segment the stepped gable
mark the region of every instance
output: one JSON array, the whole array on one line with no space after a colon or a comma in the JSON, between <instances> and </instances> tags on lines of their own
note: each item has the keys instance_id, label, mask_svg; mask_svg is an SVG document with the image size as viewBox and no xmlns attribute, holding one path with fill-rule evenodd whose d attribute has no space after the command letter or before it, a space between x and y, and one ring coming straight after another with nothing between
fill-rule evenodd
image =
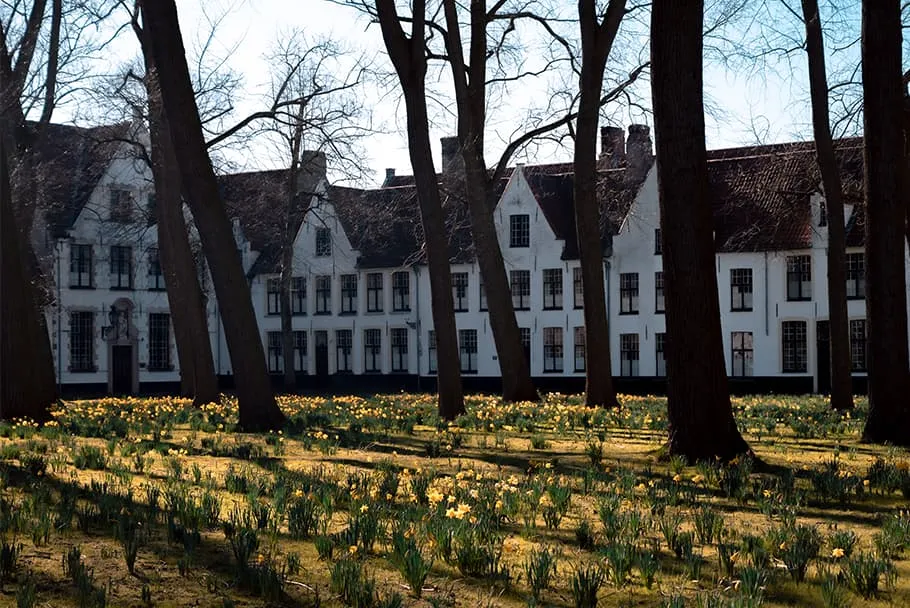
<instances>
[{"instance_id":1,"label":"stepped gable","mask_svg":"<svg viewBox=\"0 0 910 608\"><path fill-rule=\"evenodd\" d=\"M64 237L90 199L92 194L114 158L122 149L123 143L129 139L130 123L123 123L87 128L68 125L46 124L38 131L32 150L32 158L35 163L36 183L40 184L37 194L38 206L45 210L47 223L54 237ZM35 123L29 123L28 128L34 131L36 127Z\"/></svg>"}]
</instances>

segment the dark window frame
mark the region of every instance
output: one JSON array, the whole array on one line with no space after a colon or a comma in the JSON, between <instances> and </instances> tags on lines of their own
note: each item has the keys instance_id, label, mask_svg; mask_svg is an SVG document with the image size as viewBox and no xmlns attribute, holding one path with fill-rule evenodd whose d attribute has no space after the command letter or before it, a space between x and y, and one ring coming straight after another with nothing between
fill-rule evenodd
<instances>
[{"instance_id":1,"label":"dark window frame","mask_svg":"<svg viewBox=\"0 0 910 608\"><path fill-rule=\"evenodd\" d=\"M127 291L133 289L133 270L132 247L123 245L112 245L109 251L110 285L110 290ZM126 277L126 284L124 285L124 277Z\"/></svg>"},{"instance_id":2,"label":"dark window frame","mask_svg":"<svg viewBox=\"0 0 910 608\"><path fill-rule=\"evenodd\" d=\"M280 277L271 277L266 279L267 312L269 316L279 315L281 311L280 302Z\"/></svg>"},{"instance_id":3,"label":"dark window frame","mask_svg":"<svg viewBox=\"0 0 910 608\"><path fill-rule=\"evenodd\" d=\"M752 377L754 374L754 334L750 331L733 331L731 334L731 377ZM738 354L741 365L737 369L737 358ZM737 340L737 336L741 337L738 344ZM746 344L747 336L750 344Z\"/></svg>"},{"instance_id":4,"label":"dark window frame","mask_svg":"<svg viewBox=\"0 0 910 608\"><path fill-rule=\"evenodd\" d=\"M95 363L95 315L93 311L75 310L70 312L69 349L69 371L73 373L92 373L97 371Z\"/></svg>"},{"instance_id":5,"label":"dark window frame","mask_svg":"<svg viewBox=\"0 0 910 608\"><path fill-rule=\"evenodd\" d=\"M132 190L125 188L112 187L110 191L109 220L116 223L127 224L133 222L133 212L134 202Z\"/></svg>"},{"instance_id":6,"label":"dark window frame","mask_svg":"<svg viewBox=\"0 0 910 608\"><path fill-rule=\"evenodd\" d=\"M583 309L584 303L583 273L581 267L573 267L573 308L577 310Z\"/></svg>"},{"instance_id":7,"label":"dark window frame","mask_svg":"<svg viewBox=\"0 0 910 608\"><path fill-rule=\"evenodd\" d=\"M660 227L654 229L655 240L654 255L662 255L662 236Z\"/></svg>"},{"instance_id":8,"label":"dark window frame","mask_svg":"<svg viewBox=\"0 0 910 608\"><path fill-rule=\"evenodd\" d=\"M845 259L846 289L846 296L848 300L860 300L865 298L865 258L863 253L847 253Z\"/></svg>"},{"instance_id":9,"label":"dark window frame","mask_svg":"<svg viewBox=\"0 0 910 608\"><path fill-rule=\"evenodd\" d=\"M530 248L530 215L526 214L514 214L509 216L509 222L510 248Z\"/></svg>"},{"instance_id":10,"label":"dark window frame","mask_svg":"<svg viewBox=\"0 0 910 608\"><path fill-rule=\"evenodd\" d=\"M655 271L655 314L664 314L666 309L665 306L665 297L664 286L663 271Z\"/></svg>"},{"instance_id":11,"label":"dark window frame","mask_svg":"<svg viewBox=\"0 0 910 608\"><path fill-rule=\"evenodd\" d=\"M317 275L315 278L315 290L316 304L315 315L332 315L332 284L331 275Z\"/></svg>"},{"instance_id":12,"label":"dark window frame","mask_svg":"<svg viewBox=\"0 0 910 608\"><path fill-rule=\"evenodd\" d=\"M586 372L586 343L585 326L577 326L573 328L574 346L574 371L577 373L581 373Z\"/></svg>"},{"instance_id":13,"label":"dark window frame","mask_svg":"<svg viewBox=\"0 0 910 608\"><path fill-rule=\"evenodd\" d=\"M331 229L324 227L317 227L315 234L315 257L331 257L332 253L332 246Z\"/></svg>"},{"instance_id":14,"label":"dark window frame","mask_svg":"<svg viewBox=\"0 0 910 608\"><path fill-rule=\"evenodd\" d=\"M469 308L469 297L468 293L469 283L469 276L467 272L452 272L452 284L454 308L454 312L468 312Z\"/></svg>"},{"instance_id":15,"label":"dark window frame","mask_svg":"<svg viewBox=\"0 0 910 608\"><path fill-rule=\"evenodd\" d=\"M655 332L655 377L666 377L666 332Z\"/></svg>"},{"instance_id":16,"label":"dark window frame","mask_svg":"<svg viewBox=\"0 0 910 608\"><path fill-rule=\"evenodd\" d=\"M459 359L462 374L474 374L478 373L478 352L477 329L458 329Z\"/></svg>"},{"instance_id":17,"label":"dark window frame","mask_svg":"<svg viewBox=\"0 0 910 608\"><path fill-rule=\"evenodd\" d=\"M160 262L160 255L158 247L150 247L147 252L148 274L148 291L165 291L166 287Z\"/></svg>"},{"instance_id":18,"label":"dark window frame","mask_svg":"<svg viewBox=\"0 0 910 608\"><path fill-rule=\"evenodd\" d=\"M428 368L428 374L436 374L438 370L437 352L438 354L436 334L435 330L428 330L427 340Z\"/></svg>"},{"instance_id":19,"label":"dark window frame","mask_svg":"<svg viewBox=\"0 0 910 608\"><path fill-rule=\"evenodd\" d=\"M391 366L390 368L393 373L405 373L409 371L409 362L408 358L409 352L409 334L407 328L390 328L390 346Z\"/></svg>"},{"instance_id":20,"label":"dark window frame","mask_svg":"<svg viewBox=\"0 0 910 608\"><path fill-rule=\"evenodd\" d=\"M384 275L380 272L372 272L366 274L366 279L367 313L381 313L384 309L383 294L384 296ZM378 286L376 280L378 277Z\"/></svg>"},{"instance_id":21,"label":"dark window frame","mask_svg":"<svg viewBox=\"0 0 910 608\"><path fill-rule=\"evenodd\" d=\"M302 316L307 314L307 294L306 277L300 276L294 276L291 279L290 300L291 298L292 315Z\"/></svg>"},{"instance_id":22,"label":"dark window frame","mask_svg":"<svg viewBox=\"0 0 910 608\"><path fill-rule=\"evenodd\" d=\"M730 308L731 312L748 312L753 311L753 296L754 292L753 283L753 272L751 268L730 268L730 295L731 299Z\"/></svg>"},{"instance_id":23,"label":"dark window frame","mask_svg":"<svg viewBox=\"0 0 910 608\"><path fill-rule=\"evenodd\" d=\"M91 244L71 244L70 249L70 289L94 289L93 248ZM87 279L87 283L83 281Z\"/></svg>"},{"instance_id":24,"label":"dark window frame","mask_svg":"<svg viewBox=\"0 0 910 608\"><path fill-rule=\"evenodd\" d=\"M373 328L366 328L363 332L364 374L377 374L382 372L382 333L381 329Z\"/></svg>"},{"instance_id":25,"label":"dark window frame","mask_svg":"<svg viewBox=\"0 0 910 608\"><path fill-rule=\"evenodd\" d=\"M868 371L868 327L866 319L850 319L849 324L850 350L851 356L851 373L863 373ZM862 338L857 340L858 336Z\"/></svg>"},{"instance_id":26,"label":"dark window frame","mask_svg":"<svg viewBox=\"0 0 910 608\"><path fill-rule=\"evenodd\" d=\"M543 310L562 310L564 306L563 291L564 293L563 278L563 272L561 268L549 269L543 269L542 273L543 281Z\"/></svg>"},{"instance_id":27,"label":"dark window frame","mask_svg":"<svg viewBox=\"0 0 910 608\"><path fill-rule=\"evenodd\" d=\"M352 353L353 351L353 333L351 329L335 329L336 353L336 374L349 374L353 372L352 362L353 363Z\"/></svg>"},{"instance_id":28,"label":"dark window frame","mask_svg":"<svg viewBox=\"0 0 910 608\"><path fill-rule=\"evenodd\" d=\"M638 333L625 333L620 335L620 375L623 377L636 377L640 376L640 337Z\"/></svg>"},{"instance_id":29,"label":"dark window frame","mask_svg":"<svg viewBox=\"0 0 910 608\"><path fill-rule=\"evenodd\" d=\"M782 358L781 365L782 373L807 373L808 369L808 322L803 320L786 320L781 322L781 338Z\"/></svg>"},{"instance_id":30,"label":"dark window frame","mask_svg":"<svg viewBox=\"0 0 910 608\"><path fill-rule=\"evenodd\" d=\"M410 299L410 276L408 272L404 271L399 271L392 274L392 291L393 299L392 308L393 312L408 312L411 310Z\"/></svg>"},{"instance_id":31,"label":"dark window frame","mask_svg":"<svg viewBox=\"0 0 910 608\"><path fill-rule=\"evenodd\" d=\"M812 295L812 288L811 255L802 254L801 255L787 256L786 260L787 292L787 301L811 301Z\"/></svg>"},{"instance_id":32,"label":"dark window frame","mask_svg":"<svg viewBox=\"0 0 910 608\"><path fill-rule=\"evenodd\" d=\"M565 363L563 327L543 327L543 354L544 360L543 373L563 373Z\"/></svg>"},{"instance_id":33,"label":"dark window frame","mask_svg":"<svg viewBox=\"0 0 910 608\"><path fill-rule=\"evenodd\" d=\"M639 277L638 273L620 273L620 308L619 315L635 315L639 314L640 295L639 290Z\"/></svg>"},{"instance_id":34,"label":"dark window frame","mask_svg":"<svg viewBox=\"0 0 910 608\"><path fill-rule=\"evenodd\" d=\"M358 310L358 274L343 274L339 276L341 305L340 315L356 315Z\"/></svg>"},{"instance_id":35,"label":"dark window frame","mask_svg":"<svg viewBox=\"0 0 910 608\"><path fill-rule=\"evenodd\" d=\"M512 299L513 310L522 311L530 310L531 294L531 275L530 270L514 269L509 272L511 300Z\"/></svg>"}]
</instances>

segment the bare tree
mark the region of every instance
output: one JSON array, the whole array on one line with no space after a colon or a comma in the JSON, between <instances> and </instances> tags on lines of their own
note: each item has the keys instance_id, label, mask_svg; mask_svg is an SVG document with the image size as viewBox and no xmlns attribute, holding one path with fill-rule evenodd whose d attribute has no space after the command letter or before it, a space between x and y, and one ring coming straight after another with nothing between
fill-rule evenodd
<instances>
[{"instance_id":1,"label":"bare tree","mask_svg":"<svg viewBox=\"0 0 910 608\"><path fill-rule=\"evenodd\" d=\"M413 0L410 36L404 30L394 0L376 0L375 7L386 48L396 71L403 92L407 114L407 127L410 155L419 202L430 282L433 321L437 344L439 413L442 418L451 420L464 412L451 274L444 216L432 155L429 133L426 90L427 59L425 51L426 39L426 0Z\"/></svg>"},{"instance_id":2,"label":"bare tree","mask_svg":"<svg viewBox=\"0 0 910 608\"><path fill-rule=\"evenodd\" d=\"M831 406L837 410L847 410L853 408L850 348L846 285L846 236L844 202L839 168L835 153L830 126L827 76L825 66L825 53L821 23L817 0L802 0L802 8L806 31L806 49L808 60L810 88L812 102L813 122L817 160L823 184L827 217L828 242L827 259L831 379Z\"/></svg>"},{"instance_id":3,"label":"bare tree","mask_svg":"<svg viewBox=\"0 0 910 608\"><path fill-rule=\"evenodd\" d=\"M582 277L585 327L586 401L587 406L618 406L612 379L608 318L604 285L603 250L600 231L601 219L597 196L597 168L596 143L605 67L625 10L625 0L612 0L602 15L598 13L595 0L579 0L578 5L582 49L578 113L576 123L574 161L574 209Z\"/></svg>"},{"instance_id":4,"label":"bare tree","mask_svg":"<svg viewBox=\"0 0 910 608\"><path fill-rule=\"evenodd\" d=\"M703 38L704 1L696 0L682 3L671 0L656 0L651 9L651 59L654 118L658 164L658 180L667 330L666 359L668 388L669 451L692 460L720 458L728 460L748 450L733 417L726 376L714 255L712 208L710 203L703 101Z\"/></svg>"},{"instance_id":5,"label":"bare tree","mask_svg":"<svg viewBox=\"0 0 910 608\"><path fill-rule=\"evenodd\" d=\"M862 52L865 142L864 154L866 215L865 238L867 275L866 280L866 302L869 333L869 388L870 408L863 435L865 441L910 445L910 379L907 334L907 301L905 277L905 223L907 219L907 160L904 156L903 134L897 126L902 124L903 85L901 63L901 5L899 0L864 0L862 4Z\"/></svg>"},{"instance_id":6,"label":"bare tree","mask_svg":"<svg viewBox=\"0 0 910 608\"><path fill-rule=\"evenodd\" d=\"M189 74L174 0L145 0L139 3L148 45L142 50L151 54L156 71L164 110L170 126L171 138L179 165L186 198L195 219L211 273L222 316L232 364L240 408L240 425L247 430L275 429L281 426L285 418L276 404L270 385L262 342L260 338L249 291L237 251L230 222L220 196L218 186L203 136L202 127Z\"/></svg>"}]
</instances>

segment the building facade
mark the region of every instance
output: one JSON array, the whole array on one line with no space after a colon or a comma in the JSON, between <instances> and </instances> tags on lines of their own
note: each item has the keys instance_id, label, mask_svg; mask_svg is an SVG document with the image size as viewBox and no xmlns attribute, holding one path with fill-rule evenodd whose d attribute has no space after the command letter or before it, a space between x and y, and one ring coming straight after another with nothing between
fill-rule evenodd
<instances>
[{"instance_id":1,"label":"building facade","mask_svg":"<svg viewBox=\"0 0 910 608\"><path fill-rule=\"evenodd\" d=\"M169 392L179 383L179 369L157 249L151 174L132 148L106 132L55 126L57 138L70 142L47 153L46 168L71 187L49 188L36 240L53 283L48 319L58 378L64 394ZM299 181L292 207L293 273L291 297L295 372L300 390L432 390L437 357L414 179L389 172L383 187L365 190L333 186L326 181L324 159L315 154L317 168ZM716 269L727 370L734 391L826 392L829 385L827 329L827 234L823 198L811 144L797 143L713 151L709 160L715 220ZM572 165L514 166L503 179L494 216L531 373L541 390L583 390L585 367L583 296L572 207ZM613 372L620 390L658 393L664 387L666 342L656 169L647 127L632 125L627 139L621 129L604 128L600 172L601 226ZM288 197L282 195L287 171L225 175L221 185L248 280L269 370L280 382L283 366L278 289L282 227L274 222ZM468 389L497 390L499 371L481 276L473 254L463 200L446 195L461 370ZM847 201L847 286L852 358L856 390L863 391L866 363L861 140L844 140L839 149ZM232 370L210 278L200 263L216 371L230 387ZM138 133L132 124L107 128Z\"/></svg>"}]
</instances>

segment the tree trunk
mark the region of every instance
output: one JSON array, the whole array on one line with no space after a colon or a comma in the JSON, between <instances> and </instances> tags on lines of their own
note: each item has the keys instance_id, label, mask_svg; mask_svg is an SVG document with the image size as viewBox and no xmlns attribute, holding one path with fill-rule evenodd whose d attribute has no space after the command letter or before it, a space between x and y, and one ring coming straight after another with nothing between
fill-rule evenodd
<instances>
[{"instance_id":1,"label":"tree trunk","mask_svg":"<svg viewBox=\"0 0 910 608\"><path fill-rule=\"evenodd\" d=\"M830 345L831 391L831 407L840 411L853 409L850 345L846 287L846 257L845 216L841 180L830 129L828 93L824 53L823 37L817 0L802 0L802 6L806 30L807 51L814 134L817 154L817 160L822 179L827 215L828 245L827 262Z\"/></svg>"},{"instance_id":2,"label":"tree trunk","mask_svg":"<svg viewBox=\"0 0 910 608\"><path fill-rule=\"evenodd\" d=\"M27 261L23 259L23 245L13 209L6 138L0 135L0 254L0 325L3 329L0 352L0 419L29 418L40 423L50 419L49 410L57 397L53 358L42 308L35 300L36 288L30 282L26 273Z\"/></svg>"},{"instance_id":3,"label":"tree trunk","mask_svg":"<svg viewBox=\"0 0 910 608\"><path fill-rule=\"evenodd\" d=\"M448 32L446 44L453 75L458 117L458 136L464 167L464 188L470 219L475 253L486 292L490 325L496 348L502 381L503 401L537 401L539 397L532 380L512 302L510 284L498 239L493 214L496 203L496 184L488 174L484 157L484 134L486 105L487 13L485 0L475 0L470 3L470 39L469 62L464 61L456 4L453 0L443 0Z\"/></svg>"},{"instance_id":4,"label":"tree trunk","mask_svg":"<svg viewBox=\"0 0 910 608\"><path fill-rule=\"evenodd\" d=\"M297 226L294 220L298 178L300 166L301 145L305 115L306 104L300 104L296 122L290 141L290 155L291 159L285 191L286 207L283 237L281 243L281 269L279 295L281 332L284 374L284 389L290 392L296 388L296 376L294 368L294 346L291 295L293 272L294 244Z\"/></svg>"},{"instance_id":5,"label":"tree trunk","mask_svg":"<svg viewBox=\"0 0 910 608\"><path fill-rule=\"evenodd\" d=\"M411 37L407 37L401 27L394 0L376 0L376 9L386 48L398 74L405 100L410 159L412 164L424 236L431 295L432 312L437 348L437 372L440 418L452 420L465 412L460 373L460 363L453 300L451 272L445 226L445 218L441 203L429 136L425 83L427 65L424 53L425 0L414 0Z\"/></svg>"},{"instance_id":6,"label":"tree trunk","mask_svg":"<svg viewBox=\"0 0 910 608\"><path fill-rule=\"evenodd\" d=\"M152 171L155 188L159 259L165 282L179 360L182 394L193 398L194 405L219 402L219 392L207 322L206 306L200 285L183 213L181 194L181 176L161 98L156 72L150 56L146 60Z\"/></svg>"},{"instance_id":7,"label":"tree trunk","mask_svg":"<svg viewBox=\"0 0 910 608\"><path fill-rule=\"evenodd\" d=\"M864 148L866 216L865 236L866 258L866 297L869 338L868 376L870 408L863 435L865 441L910 445L910 380L908 356L904 234L907 210L906 195L906 160L903 153L902 132L895 126L901 124L903 96L901 61L902 53L901 6L899 0L863 0L862 53L864 112Z\"/></svg>"},{"instance_id":8,"label":"tree trunk","mask_svg":"<svg viewBox=\"0 0 910 608\"><path fill-rule=\"evenodd\" d=\"M725 369L712 230L713 222L709 191L703 105L703 0L678 3L671 0L657 0L652 7L651 45L652 85L666 302L669 450L692 461L712 458L730 459L749 450L733 419Z\"/></svg>"},{"instance_id":9,"label":"tree trunk","mask_svg":"<svg viewBox=\"0 0 910 608\"><path fill-rule=\"evenodd\" d=\"M588 406L618 407L612 376L608 316L605 296L602 241L600 232L601 220L597 196L597 167L596 148L600 103L605 67L624 10L625 0L612 0L602 24L599 24L594 0L579 0L579 17L582 45L582 58L578 115L576 126L574 156L574 210L582 278L585 330L586 402Z\"/></svg>"},{"instance_id":10,"label":"tree trunk","mask_svg":"<svg viewBox=\"0 0 910 608\"><path fill-rule=\"evenodd\" d=\"M186 61L174 0L145 0L140 3L148 43L146 51L151 51L157 71L163 105L169 123L172 140L180 168L187 199L194 216L211 273L222 316L238 397L240 426L247 430L279 429L285 419L274 399L267 370L264 350L252 304L249 285L244 274L230 222L220 196L218 185L206 148Z\"/></svg>"}]
</instances>

